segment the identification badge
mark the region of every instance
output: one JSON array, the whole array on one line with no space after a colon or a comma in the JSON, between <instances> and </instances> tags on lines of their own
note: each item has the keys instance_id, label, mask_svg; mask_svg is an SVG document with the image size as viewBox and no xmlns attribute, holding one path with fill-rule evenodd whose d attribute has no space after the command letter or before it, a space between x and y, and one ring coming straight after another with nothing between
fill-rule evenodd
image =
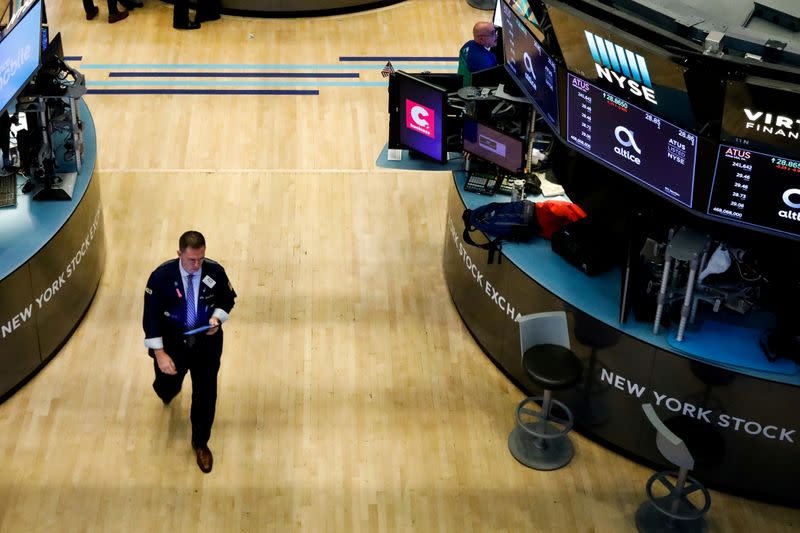
<instances>
[{"instance_id":1,"label":"identification badge","mask_svg":"<svg viewBox=\"0 0 800 533\"><path fill-rule=\"evenodd\" d=\"M201 281L210 288L213 288L216 284L216 282L208 275Z\"/></svg>"}]
</instances>

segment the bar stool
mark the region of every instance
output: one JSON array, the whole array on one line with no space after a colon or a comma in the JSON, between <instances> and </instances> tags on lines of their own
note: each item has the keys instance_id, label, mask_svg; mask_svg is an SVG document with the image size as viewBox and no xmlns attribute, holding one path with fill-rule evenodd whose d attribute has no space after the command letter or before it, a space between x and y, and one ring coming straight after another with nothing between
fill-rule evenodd
<instances>
[{"instance_id":1,"label":"bar stool","mask_svg":"<svg viewBox=\"0 0 800 533\"><path fill-rule=\"evenodd\" d=\"M648 420L655 428L657 433L656 442L658 449L667 460L679 467L679 471L661 471L651 476L646 485L648 500L641 505L637 511L635 519L638 530L645 533L666 531L687 532L703 532L708 530L703 515L710 509L711 500L710 494L703 484L687 474L694 466L694 459L683 440L673 433L659 418L650 403L641 405ZM653 486L657 481L670 492L666 496L659 496L654 495ZM689 500L689 496L696 491L701 491L702 503L699 507ZM673 484L670 477L676 477L677 481Z\"/></svg>"},{"instance_id":2,"label":"bar stool","mask_svg":"<svg viewBox=\"0 0 800 533\"><path fill-rule=\"evenodd\" d=\"M477 9L486 10L494 10L496 4L496 0L467 0L467 3L472 7Z\"/></svg>"},{"instance_id":3,"label":"bar stool","mask_svg":"<svg viewBox=\"0 0 800 533\"><path fill-rule=\"evenodd\" d=\"M678 299L683 299L679 324L676 338L679 342L683 340L687 324L694 321L697 310L698 297L694 294L697 287L697 274L705 266L710 244L710 240L708 236L682 226L676 232L670 231L669 242L664 253L665 257L660 288L657 298L657 305L655 318L653 326L653 334L658 334L663 311L665 306ZM679 289L674 286L678 277L677 271L683 266L688 266L688 278L685 288Z\"/></svg>"},{"instance_id":4,"label":"bar stool","mask_svg":"<svg viewBox=\"0 0 800 533\"><path fill-rule=\"evenodd\" d=\"M519 403L515 415L517 425L508 437L508 447L513 457L526 466L539 470L555 470L568 464L574 454L574 448L567 435L574 423L573 415L565 404L551 397L552 391L568 389L576 385L580 380L582 373L581 362L569 348L569 335L566 313L561 311L527 315L519 318L522 365L530 380L543 389L543 396L529 397ZM555 417L551 411L553 404L565 412L565 418ZM541 410L536 404L541 402Z\"/></svg>"}]
</instances>

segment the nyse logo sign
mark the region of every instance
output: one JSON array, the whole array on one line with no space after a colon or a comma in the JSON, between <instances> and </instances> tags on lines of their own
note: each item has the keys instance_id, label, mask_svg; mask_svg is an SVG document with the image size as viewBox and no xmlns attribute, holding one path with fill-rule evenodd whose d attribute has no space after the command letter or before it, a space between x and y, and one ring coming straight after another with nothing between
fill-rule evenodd
<instances>
[{"instance_id":1,"label":"nyse logo sign","mask_svg":"<svg viewBox=\"0 0 800 533\"><path fill-rule=\"evenodd\" d=\"M645 59L640 55L626 49L588 31L584 31L588 46L594 60L598 77L616 85L636 96L642 97L652 104L658 105Z\"/></svg>"},{"instance_id":2,"label":"nyse logo sign","mask_svg":"<svg viewBox=\"0 0 800 533\"><path fill-rule=\"evenodd\" d=\"M406 101L406 127L425 136L435 138L435 111L432 109L408 99Z\"/></svg>"}]
</instances>

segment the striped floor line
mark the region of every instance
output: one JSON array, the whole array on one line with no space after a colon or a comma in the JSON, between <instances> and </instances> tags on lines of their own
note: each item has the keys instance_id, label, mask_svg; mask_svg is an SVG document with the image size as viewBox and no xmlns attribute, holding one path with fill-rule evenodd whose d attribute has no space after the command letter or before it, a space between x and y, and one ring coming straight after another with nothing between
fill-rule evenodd
<instances>
[{"instance_id":1,"label":"striped floor line","mask_svg":"<svg viewBox=\"0 0 800 533\"><path fill-rule=\"evenodd\" d=\"M318 70L366 70L379 71L382 65L370 64L352 64L348 65L336 64L236 64L83 64L77 67L81 70L120 70L139 69L162 70L186 70L190 69L199 70L289 70L313 71ZM455 71L455 65L431 64L399 64L394 66L395 69L412 70L446 70Z\"/></svg>"},{"instance_id":2,"label":"striped floor line","mask_svg":"<svg viewBox=\"0 0 800 533\"><path fill-rule=\"evenodd\" d=\"M166 77L201 78L223 77L228 78L360 78L360 73L309 73L263 72L248 72L244 73L238 72L223 73L215 72L163 72L145 71L127 72L113 71L109 73L109 77L114 78Z\"/></svg>"},{"instance_id":3,"label":"striped floor line","mask_svg":"<svg viewBox=\"0 0 800 533\"><path fill-rule=\"evenodd\" d=\"M290 95L294 96L303 95L308 95L319 96L319 90L266 90L218 89L87 89L87 94L118 95Z\"/></svg>"},{"instance_id":4,"label":"striped floor line","mask_svg":"<svg viewBox=\"0 0 800 533\"><path fill-rule=\"evenodd\" d=\"M457 57L421 56L340 56L339 61L347 62L348 61L451 61L456 62L460 59Z\"/></svg>"},{"instance_id":5,"label":"striped floor line","mask_svg":"<svg viewBox=\"0 0 800 533\"><path fill-rule=\"evenodd\" d=\"M86 87L112 87L133 86L156 87L178 86L197 87L218 87L222 86L237 87L251 86L256 87L388 87L388 81L356 81L352 82L342 81L269 81L250 80L244 81L212 80L137 80L99 80L86 82Z\"/></svg>"}]
</instances>

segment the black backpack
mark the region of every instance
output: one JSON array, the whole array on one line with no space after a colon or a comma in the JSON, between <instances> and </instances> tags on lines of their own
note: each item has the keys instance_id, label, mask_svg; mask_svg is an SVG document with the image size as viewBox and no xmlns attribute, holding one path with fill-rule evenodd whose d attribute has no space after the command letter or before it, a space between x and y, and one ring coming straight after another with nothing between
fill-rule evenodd
<instances>
[{"instance_id":1,"label":"black backpack","mask_svg":"<svg viewBox=\"0 0 800 533\"><path fill-rule=\"evenodd\" d=\"M462 216L465 227L463 235L464 242L489 251L488 264L493 263L495 252L501 250L502 241L527 242L539 234L540 228L536 215L535 203L523 200L514 202L493 202L475 209L466 209ZM470 231L480 230L486 234L490 241L484 244L478 244L470 237ZM498 263L501 263L502 255L498 255Z\"/></svg>"}]
</instances>

